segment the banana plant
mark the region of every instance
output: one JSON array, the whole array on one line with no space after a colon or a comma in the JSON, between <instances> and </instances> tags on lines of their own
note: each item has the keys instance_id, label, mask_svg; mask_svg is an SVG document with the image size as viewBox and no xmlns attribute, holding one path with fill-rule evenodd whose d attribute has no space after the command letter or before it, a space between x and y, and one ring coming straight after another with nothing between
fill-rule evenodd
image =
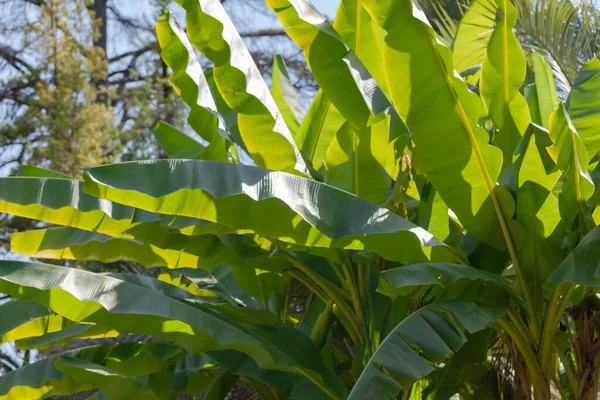
<instances>
[{"instance_id":1,"label":"banana plant","mask_svg":"<svg viewBox=\"0 0 600 400\"><path fill-rule=\"evenodd\" d=\"M38 399L84 392L92 399L171 399L183 394L219 400L241 389L265 399L448 399L456 395L464 399L596 399L598 389L600 342L600 301L596 295L600 254L599 161L600 65L595 58L581 69L565 102L557 94L551 67L542 54L525 56L514 33L517 10L510 0L478 1L479 13L466 13L452 50L438 38L415 0L343 0L332 23L305 0L266 0L291 39L301 48L320 89L304 113L282 56L275 56L271 88L266 84L219 0L177 0L185 13L185 31L168 10L156 24L162 59L172 70L171 83L189 107L189 126L182 130L162 122L156 127L156 140L170 158L89 167L81 181L40 168L26 168L21 176L0 178L0 211L46 223L42 229L12 234L11 251L34 259L61 260L64 265L19 261L0 261L0 291L13 299L0 306L0 342L14 341L19 349L40 349L44 358L0 376L0 399ZM89 272L84 265L87 260L104 263L128 261L148 269L146 274ZM484 33L468 54L469 30L477 19L485 18ZM202 70L197 51L213 63L210 70Z\"/></svg>"}]
</instances>

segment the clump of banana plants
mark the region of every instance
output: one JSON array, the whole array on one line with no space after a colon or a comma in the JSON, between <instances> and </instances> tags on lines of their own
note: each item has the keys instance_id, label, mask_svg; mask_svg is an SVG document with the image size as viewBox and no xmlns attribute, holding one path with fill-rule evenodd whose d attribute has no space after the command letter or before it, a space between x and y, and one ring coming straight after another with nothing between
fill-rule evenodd
<instances>
[{"instance_id":1,"label":"clump of banana plants","mask_svg":"<svg viewBox=\"0 0 600 400\"><path fill-rule=\"evenodd\" d=\"M163 60L172 69L171 84L189 107L187 133L163 122L156 127L156 141L170 158L89 167L81 181L40 168L25 167L17 177L0 178L0 211L45 222L45 229L12 234L11 251L36 259L65 260L63 265L16 261L0 261L0 292L13 298L0 306L1 342L14 341L19 349L61 349L49 356L0 377L0 399L38 399L84 392L94 399L171 399L183 394L209 399L225 398L232 392L268 399L447 399L457 394L462 399L596 399L599 374L600 300L597 296L600 253L599 173L600 131L600 63L593 58L583 66L567 95L558 97L552 71L542 54L524 54L513 30L517 12L509 0L474 0L451 40L438 38L415 0L342 0L332 24L305 0L266 0L289 36L301 49L320 89L305 113L293 87L294 75L276 55L269 88L218 0L177 0L185 12L185 31L167 10L155 26ZM147 274L89 272L80 266L91 260L102 263L129 261L149 269ZM210 69L202 69L196 51L210 62Z\"/></svg>"}]
</instances>

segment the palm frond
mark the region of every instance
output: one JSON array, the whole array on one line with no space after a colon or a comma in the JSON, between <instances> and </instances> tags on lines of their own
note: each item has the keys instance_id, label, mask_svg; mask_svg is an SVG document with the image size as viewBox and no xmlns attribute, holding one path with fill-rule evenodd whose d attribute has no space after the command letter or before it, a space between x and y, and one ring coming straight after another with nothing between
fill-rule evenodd
<instances>
[{"instance_id":1,"label":"palm frond","mask_svg":"<svg viewBox=\"0 0 600 400\"><path fill-rule=\"evenodd\" d=\"M525 0L517 0L516 5L518 12L517 29L519 37L525 51L531 53L539 53L545 56L553 70L558 89L563 92L569 92L571 84L582 64L594 56L598 43L598 13L593 3L589 0L584 0L577 4L567 0L541 0L537 1Z\"/></svg>"}]
</instances>

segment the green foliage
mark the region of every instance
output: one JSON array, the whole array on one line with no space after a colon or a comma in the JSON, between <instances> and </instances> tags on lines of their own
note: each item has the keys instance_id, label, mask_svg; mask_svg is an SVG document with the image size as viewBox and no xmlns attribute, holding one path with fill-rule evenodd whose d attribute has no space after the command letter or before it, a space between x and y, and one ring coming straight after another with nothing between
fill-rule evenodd
<instances>
[{"instance_id":1,"label":"green foliage","mask_svg":"<svg viewBox=\"0 0 600 400\"><path fill-rule=\"evenodd\" d=\"M184 0L187 32L182 31L169 11L156 24L164 61L172 68L172 86L190 108L188 121L202 141L161 122L154 133L169 159L103 165L86 169L82 181L47 169L25 168L20 176L0 179L0 210L56 226L12 235L12 251L35 258L67 260L67 266L11 261L0 262L0 291L15 299L0 306L0 335L23 349L62 347L60 352L0 377L0 398L44 398L98 389L93 398L128 399L169 399L182 394L222 399L242 388L266 399L332 399L463 398L596 398L599 305L593 294L598 282L598 116L597 62L594 58L581 69L565 104L558 97L551 63L542 55L526 56L513 29L518 24L517 7L508 0L474 3L455 30L452 50L438 36L417 4L410 0L343 0L332 25L305 0L266 0L290 37L301 47L321 88L304 115L282 58L276 55L270 92L218 0ZM142 274L104 274L80 270L77 262L87 260L107 263L127 261L146 268ZM196 49L214 63L212 71L202 71L196 57ZM257 167L239 155L247 151Z\"/></svg>"}]
</instances>

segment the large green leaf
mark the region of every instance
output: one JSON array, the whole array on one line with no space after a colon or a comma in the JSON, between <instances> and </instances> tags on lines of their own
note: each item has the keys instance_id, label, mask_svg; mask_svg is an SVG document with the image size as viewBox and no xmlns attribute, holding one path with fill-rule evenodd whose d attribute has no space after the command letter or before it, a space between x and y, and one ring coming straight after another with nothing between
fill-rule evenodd
<instances>
[{"instance_id":1,"label":"large green leaf","mask_svg":"<svg viewBox=\"0 0 600 400\"><path fill-rule=\"evenodd\" d=\"M391 186L391 179L383 168L373 156L372 137L374 127L354 130L349 123L345 123L338 131L335 137L329 146L326 156L327 183L356 195L377 204L383 204L387 199ZM383 139L387 141L387 134Z\"/></svg>"},{"instance_id":2,"label":"large green leaf","mask_svg":"<svg viewBox=\"0 0 600 400\"><path fill-rule=\"evenodd\" d=\"M372 18L364 8L360 0L342 0L338 8L334 21L333 26L340 36L343 41L354 53L361 61L378 84L383 92L387 94L387 85L383 68L382 55L380 45L380 41L384 39L383 33L379 27L373 23Z\"/></svg>"},{"instance_id":3,"label":"large green leaf","mask_svg":"<svg viewBox=\"0 0 600 400\"><path fill-rule=\"evenodd\" d=\"M0 178L0 211L23 217L34 219L55 224L71 226L86 230L95 231L116 236L122 236L124 231L131 227L135 214L134 209L88 195L81 190L82 181L74 180L51 178L19 177ZM140 212L148 216L149 213ZM141 217L140 213L136 217Z\"/></svg>"},{"instance_id":4,"label":"large green leaf","mask_svg":"<svg viewBox=\"0 0 600 400\"><path fill-rule=\"evenodd\" d=\"M300 376L291 374L281 371L259 369L255 362L249 357L239 352L229 351L217 351L215 352L210 352L209 356L232 373L237 375L254 378L277 389L278 393L286 399L305 399L307 400L328 399L328 396L320 390L310 381Z\"/></svg>"},{"instance_id":5,"label":"large green leaf","mask_svg":"<svg viewBox=\"0 0 600 400\"><path fill-rule=\"evenodd\" d=\"M320 88L313 100L305 116L301 126L298 138L298 144L305 159L311 162L314 170L320 170L325 161L327 150L333 138L345 122L345 119L326 96Z\"/></svg>"},{"instance_id":6,"label":"large green leaf","mask_svg":"<svg viewBox=\"0 0 600 400\"><path fill-rule=\"evenodd\" d=\"M200 291L209 291L217 294L226 299L234 305L252 307L256 302L240 285L236 279L235 272L235 268L230 265L220 265L208 270L183 268L183 269L165 271L172 277L177 275L185 277ZM158 279L164 279L161 274Z\"/></svg>"},{"instance_id":7,"label":"large green leaf","mask_svg":"<svg viewBox=\"0 0 600 400\"><path fill-rule=\"evenodd\" d=\"M159 336L173 341L192 353L225 349L239 350L252 357L261 368L279 369L305 376L334 398L344 397L344 390L337 378L327 369L321 360L319 352L310 339L295 329L287 327L242 326L203 306L194 306L137 285L103 275L57 266L17 262L1 262L0 267L0 292L9 294L16 298L27 299L48 307L59 314L75 321L96 323L112 327L122 333L138 333Z\"/></svg>"},{"instance_id":8,"label":"large green leaf","mask_svg":"<svg viewBox=\"0 0 600 400\"><path fill-rule=\"evenodd\" d=\"M527 103L520 90L525 78L526 70L525 58L518 40L513 30L517 18L515 9L509 0L496 0L499 14L498 21L489 41L481 72L480 87L481 98L486 109L497 130L493 143L503 151L503 171L512 163L512 156L515 149L531 120Z\"/></svg>"},{"instance_id":9,"label":"large green leaf","mask_svg":"<svg viewBox=\"0 0 600 400\"><path fill-rule=\"evenodd\" d=\"M429 259L457 259L458 255L421 228L391 212L367 201L330 186L281 172L246 166L205 161L161 160L149 162L116 164L89 169L86 173L86 190L95 195L157 212L199 218L277 239L287 243L328 248L367 249L375 252L388 259L407 262Z\"/></svg>"},{"instance_id":10,"label":"large green leaf","mask_svg":"<svg viewBox=\"0 0 600 400\"><path fill-rule=\"evenodd\" d=\"M373 119L373 114L377 115L389 107L389 103L378 85L355 54L331 25L325 16L319 13L310 2L303 0L266 0L267 4L276 14L290 38L303 49L307 63L315 79L325 94L341 113L354 127L367 127ZM347 24L343 32L347 36L356 36L346 30ZM365 51L375 53L375 49L366 47ZM359 50L355 42L354 47Z\"/></svg>"},{"instance_id":11,"label":"large green leaf","mask_svg":"<svg viewBox=\"0 0 600 400\"><path fill-rule=\"evenodd\" d=\"M291 132L299 149L302 149L302 143L299 139L300 126L303 119L303 111L292 83L285 63L281 55L275 55L273 61L273 65L271 89L271 93L281 113L283 118Z\"/></svg>"},{"instance_id":12,"label":"large green leaf","mask_svg":"<svg viewBox=\"0 0 600 400\"><path fill-rule=\"evenodd\" d=\"M181 349L176 346L167 344L148 344L126 343L128 344L107 345L87 347L80 350L75 350L49 357L23 367L0 377L0 399L40 399L58 395L67 395L100 387L97 379L82 379L79 375L82 371L75 371L76 365L89 364L93 363L98 372L110 370L112 375L120 375L120 380L129 380L125 377L138 377L162 371L174 364L182 356ZM113 388L118 389L119 385Z\"/></svg>"},{"instance_id":13,"label":"large green leaf","mask_svg":"<svg viewBox=\"0 0 600 400\"><path fill-rule=\"evenodd\" d=\"M136 262L148 268L165 266L169 268L210 268L219 264L234 264L242 262L241 258L234 249L225 245L218 237L213 235L187 236L179 234L158 234L151 243L129 238L116 238L95 232L86 231L68 227L62 227L15 233L11 239L11 251L31 257L51 259L95 260L107 263L123 260Z\"/></svg>"},{"instance_id":14,"label":"large green leaf","mask_svg":"<svg viewBox=\"0 0 600 400\"><path fill-rule=\"evenodd\" d=\"M74 179L70 176L50 169L31 165L22 165L17 174L17 176L43 177L59 178L68 179Z\"/></svg>"},{"instance_id":15,"label":"large green leaf","mask_svg":"<svg viewBox=\"0 0 600 400\"><path fill-rule=\"evenodd\" d=\"M437 191L430 185L427 192L423 191L420 203L419 202L418 218L420 227L421 226L440 240L446 240L450 234L450 228L449 209Z\"/></svg>"},{"instance_id":16,"label":"large green leaf","mask_svg":"<svg viewBox=\"0 0 600 400\"><path fill-rule=\"evenodd\" d=\"M177 218L150 213L143 210L125 206L91 196L81 190L82 181L65 179L29 177L0 177L0 211L18 216L99 233L120 238L132 238L141 237L143 242L154 243L167 249L171 237L167 230L171 228L186 234L195 235L209 233L219 234L235 232L228 228L206 221L190 218Z\"/></svg>"},{"instance_id":17,"label":"large green leaf","mask_svg":"<svg viewBox=\"0 0 600 400\"><path fill-rule=\"evenodd\" d=\"M194 50L185 33L178 25L168 10L159 20L156 25L157 36L161 49L161 56L165 62L173 71L170 80L176 91L190 108L190 113L188 119L189 124L202 138L210 143L209 148L202 152L202 158L223 161L227 161L227 149L225 135L225 125L217 110L217 107L210 88L199 61L195 55ZM170 129L166 134L176 136L180 141L185 139ZM187 153L171 156L165 147L166 152L172 157L190 158ZM192 143L187 152L190 152L199 146Z\"/></svg>"},{"instance_id":18,"label":"large green leaf","mask_svg":"<svg viewBox=\"0 0 600 400\"><path fill-rule=\"evenodd\" d=\"M463 300L471 300L494 306L507 305L507 293L508 283L505 279L498 275L471 267L462 265L445 263L428 263L424 264L414 264L381 272L378 291L390 297L407 296L419 297L424 295L433 296L443 290L443 299L450 299L455 298Z\"/></svg>"},{"instance_id":19,"label":"large green leaf","mask_svg":"<svg viewBox=\"0 0 600 400\"><path fill-rule=\"evenodd\" d=\"M57 395L69 395L78 392L93 389L93 386L85 382L74 379L56 368L54 364L60 355L43 359L10 372L4 375L0 376L0 399L5 400L30 399L42 399ZM83 358L86 356L93 358L94 354L99 349L94 348L72 352ZM106 352L103 348L101 351Z\"/></svg>"},{"instance_id":20,"label":"large green leaf","mask_svg":"<svg viewBox=\"0 0 600 400\"><path fill-rule=\"evenodd\" d=\"M595 227L590 231L570 254L565 258L548 279L548 282L552 283L557 286L563 283L572 283L577 285L594 287L598 286L600 279L600 270L598 262L600 258L600 227Z\"/></svg>"},{"instance_id":21,"label":"large green leaf","mask_svg":"<svg viewBox=\"0 0 600 400\"><path fill-rule=\"evenodd\" d=\"M588 153L579 135L562 104L550 117L550 136L554 145L547 149L559 168L566 174L558 199L561 218L569 229L575 220L582 237L586 232L584 202L590 198L594 191L594 184L587 170L589 159Z\"/></svg>"},{"instance_id":22,"label":"large green leaf","mask_svg":"<svg viewBox=\"0 0 600 400\"><path fill-rule=\"evenodd\" d=\"M587 62L578 73L571 90L568 101L568 112L572 119L574 125L588 151L590 158L596 156L600 150L600 63L596 57Z\"/></svg>"},{"instance_id":23,"label":"large green leaf","mask_svg":"<svg viewBox=\"0 0 600 400\"><path fill-rule=\"evenodd\" d=\"M470 5L460 21L452 47L454 64L457 71L462 72L470 68L476 67L480 67L484 60L489 42L496 23L496 16L498 6L494 0L474 0ZM475 85L479 79L481 68L466 79Z\"/></svg>"},{"instance_id":24,"label":"large green leaf","mask_svg":"<svg viewBox=\"0 0 600 400\"><path fill-rule=\"evenodd\" d=\"M540 283L544 281L559 263L562 258L561 244L564 232L562 228L558 199L553 190L561 174L551 157L548 149L552 144L548 131L532 123L525 133L515 153L514 167L517 175L515 191L517 195L517 211L516 218L523 227L526 233L526 242L519 250L519 257L528 281L533 283L533 294L539 299L541 287Z\"/></svg>"},{"instance_id":25,"label":"large green leaf","mask_svg":"<svg viewBox=\"0 0 600 400\"><path fill-rule=\"evenodd\" d=\"M555 86L554 78L552 71L545 58L538 54L531 55L535 82L534 93L536 106L531 111L533 121L547 129L549 128L550 115L555 111L559 104Z\"/></svg>"},{"instance_id":26,"label":"large green leaf","mask_svg":"<svg viewBox=\"0 0 600 400\"><path fill-rule=\"evenodd\" d=\"M36 321L53 313L44 306L28 301L13 300L4 303L0 305L0 335L2 338L1 342L3 343L9 340L15 340L11 337L7 337L7 334L19 327L27 324L32 321Z\"/></svg>"},{"instance_id":27,"label":"large green leaf","mask_svg":"<svg viewBox=\"0 0 600 400\"><path fill-rule=\"evenodd\" d=\"M435 371L441 363L458 351L467 340L464 332L473 333L483 330L503 314L503 309L480 306L473 302L458 300L451 300L426 306L413 313L399 324L385 339L374 353L355 385L348 399L358 399L395 399L415 382Z\"/></svg>"},{"instance_id":28,"label":"large green leaf","mask_svg":"<svg viewBox=\"0 0 600 400\"><path fill-rule=\"evenodd\" d=\"M123 400L136 399L153 400L166 399L156 395L152 390L129 378L115 371L108 368L92 362L65 355L58 358L55 364L57 368L78 382L83 382L88 384L92 387L101 389L112 400Z\"/></svg>"},{"instance_id":29,"label":"large green leaf","mask_svg":"<svg viewBox=\"0 0 600 400\"><path fill-rule=\"evenodd\" d=\"M169 157L173 158L202 159L203 154L205 153L206 147L186 134L167 123L160 121L154 129L154 134L160 146Z\"/></svg>"},{"instance_id":30,"label":"large green leaf","mask_svg":"<svg viewBox=\"0 0 600 400\"><path fill-rule=\"evenodd\" d=\"M229 107L237 111L238 126L242 139L257 165L279 170L311 176L290 132L277 106L249 52L219 0L177 0L186 11L186 27L191 43L202 53L214 63L213 75L217 88Z\"/></svg>"},{"instance_id":31,"label":"large green leaf","mask_svg":"<svg viewBox=\"0 0 600 400\"><path fill-rule=\"evenodd\" d=\"M515 211L514 202L507 191L496 184L502 164L502 152L497 148L489 145L489 135L478 123L479 117L483 115L481 101L475 94L469 91L465 82L454 74L451 51L437 41L435 33L426 20L421 9L410 0L385 1L365 0L363 4L375 20L387 33L384 50L384 65L387 81L393 83L389 87L391 97L396 110L411 131L414 144L414 161L427 176L448 206L455 213L462 224L473 236L490 245L502 249L516 248L515 232L519 230L512 218Z\"/></svg>"}]
</instances>

